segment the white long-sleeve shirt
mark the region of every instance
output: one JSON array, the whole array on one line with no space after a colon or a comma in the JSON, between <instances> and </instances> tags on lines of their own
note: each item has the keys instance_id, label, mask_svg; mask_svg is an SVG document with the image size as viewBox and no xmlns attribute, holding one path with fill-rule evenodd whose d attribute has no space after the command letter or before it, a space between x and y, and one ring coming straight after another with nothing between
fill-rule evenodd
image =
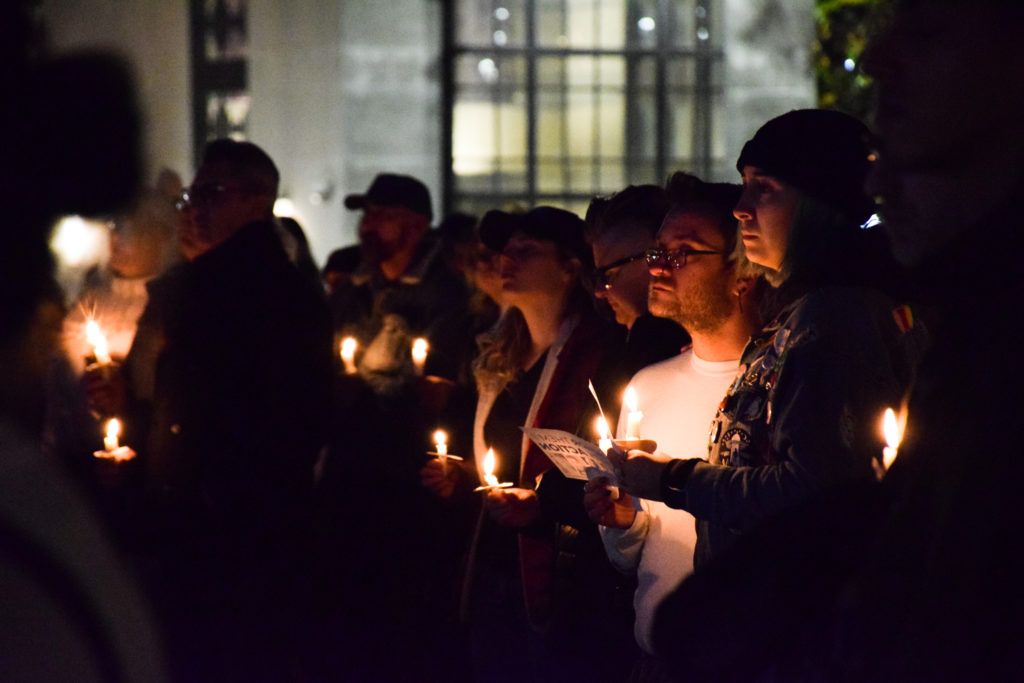
<instances>
[{"instance_id":1,"label":"white long-sleeve shirt","mask_svg":"<svg viewBox=\"0 0 1024 683\"><path fill-rule=\"evenodd\" d=\"M737 373L739 360L712 362L700 359L689 348L679 355L640 370L629 383L637 393L640 412L644 413L637 436L658 441L658 451L676 458L706 458L708 453L708 430L720 402ZM629 530L600 527L606 550L612 563L623 572L637 571L638 585L634 600L636 614L635 635L639 646L651 653L650 633L655 611L660 601L693 571L693 555L696 538L695 519L687 512L671 508L660 502L641 499L641 508ZM622 437L626 429L628 408L624 406L619 420L617 434Z\"/></svg>"}]
</instances>

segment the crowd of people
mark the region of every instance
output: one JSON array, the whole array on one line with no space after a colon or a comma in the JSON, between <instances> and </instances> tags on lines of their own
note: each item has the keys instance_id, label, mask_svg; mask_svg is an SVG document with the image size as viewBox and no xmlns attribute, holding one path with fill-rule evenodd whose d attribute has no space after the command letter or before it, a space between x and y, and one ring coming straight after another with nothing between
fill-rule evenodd
<instances>
[{"instance_id":1,"label":"crowd of people","mask_svg":"<svg viewBox=\"0 0 1024 683\"><path fill-rule=\"evenodd\" d=\"M1011 540L1024 517L1014 495L1022 469L1012 432L1019 385L1015 330L1018 162L1024 143L1015 122L1024 95L1004 82L1024 61L1015 44L1024 9L1009 0L893 0L888 24L868 49L864 68L878 83L878 108L870 126L842 112L817 109L792 110L766 121L736 154L736 182L712 182L679 170L662 185L633 185L592 201L585 217L550 204L436 218L430 192L418 179L386 171L344 205L360 213L359 244L337 250L317 269L300 226L272 213L280 179L274 160L252 141L212 140L188 186L169 173L139 190L138 116L124 65L96 55L56 59L36 51L24 14L4 16L5 86L27 93L3 114L16 143L4 152L2 193L26 207L8 220L8 247L0 257L0 679L9 680L142 681L606 681L619 683L1017 680L1022 676L1013 641L1023 625L1022 559ZM108 217L112 254L70 303L58 288L46 239L54 217L70 211ZM88 82L101 117L74 121L75 145L31 133L66 128L51 93ZM599 467L581 478L527 433L528 428L558 430L590 444ZM65 160L58 178L41 150Z\"/></svg>"}]
</instances>

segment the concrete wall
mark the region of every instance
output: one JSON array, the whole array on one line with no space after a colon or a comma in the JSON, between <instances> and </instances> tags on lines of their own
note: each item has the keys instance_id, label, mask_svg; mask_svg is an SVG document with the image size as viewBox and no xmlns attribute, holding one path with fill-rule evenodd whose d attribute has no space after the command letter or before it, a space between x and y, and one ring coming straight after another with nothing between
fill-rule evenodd
<instances>
[{"instance_id":1,"label":"concrete wall","mask_svg":"<svg viewBox=\"0 0 1024 683\"><path fill-rule=\"evenodd\" d=\"M151 182L162 167L170 168L181 174L186 183L191 179L191 140L188 38L188 6L185 0L164 1L142 0L43 0L40 5L53 49L61 52L77 48L100 47L120 53L133 62L145 124L146 180ZM67 103L72 111L74 103Z\"/></svg>"},{"instance_id":2,"label":"concrete wall","mask_svg":"<svg viewBox=\"0 0 1024 683\"><path fill-rule=\"evenodd\" d=\"M726 90L726 140L734 161L743 145L765 121L792 109L816 106L816 90L811 60L811 51L815 37L813 14L814 0L725 0Z\"/></svg>"},{"instance_id":3,"label":"concrete wall","mask_svg":"<svg viewBox=\"0 0 1024 683\"><path fill-rule=\"evenodd\" d=\"M441 28L440 2L428 0L290 2L286 0L261 0L250 4L252 114L249 135L275 158L282 172L282 190L294 201L317 258L322 262L333 248L355 242L359 213L343 209L344 196L365 191L377 172L390 171L416 175L427 184L435 198L435 213L440 210L440 56Z\"/></svg>"}]
</instances>

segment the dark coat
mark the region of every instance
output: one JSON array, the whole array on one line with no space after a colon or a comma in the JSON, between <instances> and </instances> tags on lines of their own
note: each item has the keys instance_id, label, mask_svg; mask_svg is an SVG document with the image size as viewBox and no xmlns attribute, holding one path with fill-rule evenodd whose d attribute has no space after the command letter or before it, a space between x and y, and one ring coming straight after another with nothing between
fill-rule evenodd
<instances>
[{"instance_id":1,"label":"dark coat","mask_svg":"<svg viewBox=\"0 0 1024 683\"><path fill-rule=\"evenodd\" d=\"M162 334L162 348L157 361L155 389L145 463L147 486L160 502L160 519L169 533L207 534L220 545L225 537L235 539L243 546L271 532L282 532L308 503L313 481L313 464L324 441L329 410L333 355L329 314L323 299L289 262L271 222L249 224L224 243L152 284L150 303L140 323Z\"/></svg>"}]
</instances>

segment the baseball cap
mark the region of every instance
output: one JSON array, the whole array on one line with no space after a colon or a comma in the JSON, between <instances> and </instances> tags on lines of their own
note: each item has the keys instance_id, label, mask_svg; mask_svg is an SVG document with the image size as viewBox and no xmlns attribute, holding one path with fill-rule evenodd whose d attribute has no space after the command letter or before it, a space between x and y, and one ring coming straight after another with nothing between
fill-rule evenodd
<instances>
[{"instance_id":1,"label":"baseball cap","mask_svg":"<svg viewBox=\"0 0 1024 683\"><path fill-rule=\"evenodd\" d=\"M426 216L429 221L433 218L430 195L425 185L416 178L405 175L383 173L376 176L367 191L362 194L347 195L344 202L346 208L353 210L363 209L369 204L381 206L402 207L421 215Z\"/></svg>"},{"instance_id":2,"label":"baseball cap","mask_svg":"<svg viewBox=\"0 0 1024 683\"><path fill-rule=\"evenodd\" d=\"M564 250L578 258L585 264L591 260L591 251L584 238L584 221L578 216L570 211L550 206L540 206L524 213L511 213L499 210L492 210L486 213L481 220L479 228L480 239L488 248L500 253L514 233L518 233L554 242Z\"/></svg>"}]
</instances>

